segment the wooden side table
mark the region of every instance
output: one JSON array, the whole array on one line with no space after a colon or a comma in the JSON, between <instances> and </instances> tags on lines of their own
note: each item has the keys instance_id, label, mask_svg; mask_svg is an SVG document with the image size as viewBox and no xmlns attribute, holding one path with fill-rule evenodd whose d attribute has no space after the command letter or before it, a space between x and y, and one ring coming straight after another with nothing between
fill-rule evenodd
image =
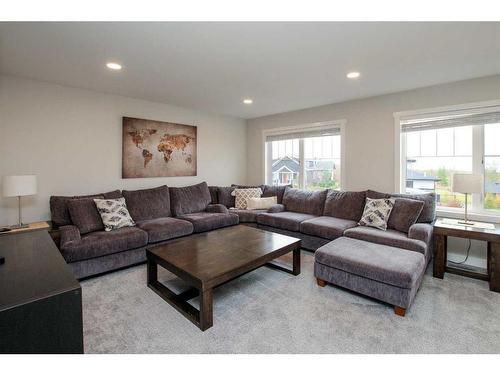
<instances>
[{"instance_id":1,"label":"wooden side table","mask_svg":"<svg viewBox=\"0 0 500 375\"><path fill-rule=\"evenodd\" d=\"M437 278L443 278L445 272L453 273L489 281L489 286L491 291L500 292L500 226L496 224L492 229L448 223L446 219L438 218L434 226L433 237L433 276ZM485 241L487 242L487 269L482 272L475 272L454 266L447 261L447 238L448 236Z\"/></svg>"},{"instance_id":2,"label":"wooden side table","mask_svg":"<svg viewBox=\"0 0 500 375\"><path fill-rule=\"evenodd\" d=\"M5 232L0 232L0 236L2 235L15 234L27 232L29 232L41 230L47 230L47 231L51 229L51 226L49 222L45 221L39 221L41 222L36 222L28 224L28 227L25 228L13 229L9 231Z\"/></svg>"}]
</instances>

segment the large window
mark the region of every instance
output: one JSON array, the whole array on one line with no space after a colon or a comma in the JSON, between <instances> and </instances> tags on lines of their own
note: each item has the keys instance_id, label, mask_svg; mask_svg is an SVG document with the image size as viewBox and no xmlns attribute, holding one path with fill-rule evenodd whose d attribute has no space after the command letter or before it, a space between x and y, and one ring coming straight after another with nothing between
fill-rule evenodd
<instances>
[{"instance_id":1,"label":"large window","mask_svg":"<svg viewBox=\"0 0 500 375\"><path fill-rule=\"evenodd\" d=\"M482 194L472 194L472 200L469 204L472 212L483 214L500 214L500 108L490 108L480 110L458 111L417 116L400 119L401 134L401 190L410 193L422 193L432 191L436 192L438 209L451 211L464 208L465 195L453 191L452 180L454 173L469 173L480 174L484 176L484 188Z\"/></svg>"},{"instance_id":2,"label":"large window","mask_svg":"<svg viewBox=\"0 0 500 375\"><path fill-rule=\"evenodd\" d=\"M322 125L324 126L308 127L301 129L283 130L274 132L266 135L266 183L274 185L290 185L297 188L312 190L327 188L339 189L341 180L341 130L340 125Z\"/></svg>"}]
</instances>

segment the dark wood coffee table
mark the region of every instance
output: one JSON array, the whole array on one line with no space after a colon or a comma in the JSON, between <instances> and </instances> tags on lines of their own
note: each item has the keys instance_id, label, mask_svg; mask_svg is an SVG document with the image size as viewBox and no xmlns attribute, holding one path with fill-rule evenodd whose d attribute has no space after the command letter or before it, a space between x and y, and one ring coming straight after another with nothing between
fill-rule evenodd
<instances>
[{"instance_id":1,"label":"dark wood coffee table","mask_svg":"<svg viewBox=\"0 0 500 375\"><path fill-rule=\"evenodd\" d=\"M213 289L233 279L243 275L264 265L279 269L296 275L300 274L300 253L301 243L299 239L242 225L238 225L174 240L165 244L147 249L147 283L149 287L203 331L213 326ZM170 271L192 287L186 291L177 295L158 280L157 275L158 265ZM271 261L293 251L293 264L291 269ZM200 310L195 308L187 301L199 295Z\"/></svg>"}]
</instances>

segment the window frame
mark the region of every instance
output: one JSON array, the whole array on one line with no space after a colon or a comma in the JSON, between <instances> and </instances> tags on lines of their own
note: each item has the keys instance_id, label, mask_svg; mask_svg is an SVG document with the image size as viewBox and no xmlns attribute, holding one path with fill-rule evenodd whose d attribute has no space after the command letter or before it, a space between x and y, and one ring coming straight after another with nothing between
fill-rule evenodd
<instances>
[{"instance_id":1,"label":"window frame","mask_svg":"<svg viewBox=\"0 0 500 375\"><path fill-rule=\"evenodd\" d=\"M337 126L340 130L340 171L341 175L339 188L342 189L345 185L346 178L345 171L346 150L345 145L346 138L345 133L345 126L347 121L344 119L320 122L282 127L262 130L263 159L262 180L266 184L270 182L272 185L272 172L269 167L272 160L271 142L266 142L266 136L295 133L299 133L308 130L326 130ZM299 176L299 188L304 190L305 184L305 158L304 139L299 139L299 163L300 167Z\"/></svg>"},{"instance_id":2,"label":"window frame","mask_svg":"<svg viewBox=\"0 0 500 375\"><path fill-rule=\"evenodd\" d=\"M478 113L486 113L491 112L491 107L500 107L500 100L487 101L441 107L437 107L412 111L396 112L393 114L395 123L394 124L395 145L394 152L395 167L394 171L395 177L394 184L395 192L400 193L405 191L406 179L406 140L401 129L401 120L404 118L413 117L417 118L445 112L457 112L464 111ZM485 172L484 167L484 158L485 154L484 143L484 125L473 125L472 166L472 173L480 173L484 176ZM473 220L486 221L500 223L500 214L484 208L484 191L479 194L473 194L473 201L469 208L468 216ZM437 207L437 215L441 217L458 218L463 218L464 209L460 208L444 207Z\"/></svg>"}]
</instances>

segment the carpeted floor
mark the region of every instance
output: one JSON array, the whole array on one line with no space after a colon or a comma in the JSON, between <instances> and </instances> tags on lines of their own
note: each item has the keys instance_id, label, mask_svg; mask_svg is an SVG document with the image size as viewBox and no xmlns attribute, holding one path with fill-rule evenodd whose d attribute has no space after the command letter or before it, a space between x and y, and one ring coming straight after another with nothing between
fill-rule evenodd
<instances>
[{"instance_id":1,"label":"carpeted floor","mask_svg":"<svg viewBox=\"0 0 500 375\"><path fill-rule=\"evenodd\" d=\"M500 293L489 292L486 282L449 274L442 280L432 278L429 268L416 299L404 318L396 316L390 306L332 286L321 288L317 286L313 277L313 255L308 252L302 252L302 274L296 277L267 267L261 268L214 290L214 326L205 332L201 331L146 286L146 266L142 265L82 282L85 353L500 353ZM183 285L169 273L165 271L159 273L162 280L173 280L167 285Z\"/></svg>"}]
</instances>

